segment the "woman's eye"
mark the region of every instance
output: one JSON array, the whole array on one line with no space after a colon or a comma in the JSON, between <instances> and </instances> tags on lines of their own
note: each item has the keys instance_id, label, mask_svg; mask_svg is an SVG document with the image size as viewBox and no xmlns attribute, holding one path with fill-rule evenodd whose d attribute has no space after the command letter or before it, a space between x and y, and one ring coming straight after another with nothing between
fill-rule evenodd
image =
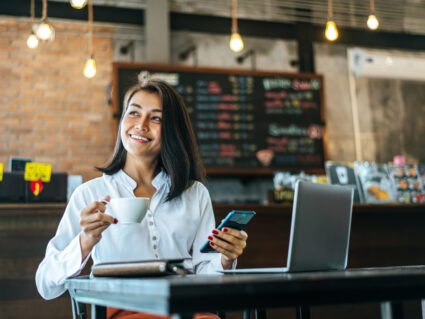
<instances>
[{"instance_id":1,"label":"woman's eye","mask_svg":"<svg viewBox=\"0 0 425 319\"><path fill-rule=\"evenodd\" d=\"M128 114L132 116L136 116L139 114L135 111L130 111Z\"/></svg>"},{"instance_id":2,"label":"woman's eye","mask_svg":"<svg viewBox=\"0 0 425 319\"><path fill-rule=\"evenodd\" d=\"M155 116L151 118L153 119L152 120L160 122L162 121L161 117Z\"/></svg>"}]
</instances>

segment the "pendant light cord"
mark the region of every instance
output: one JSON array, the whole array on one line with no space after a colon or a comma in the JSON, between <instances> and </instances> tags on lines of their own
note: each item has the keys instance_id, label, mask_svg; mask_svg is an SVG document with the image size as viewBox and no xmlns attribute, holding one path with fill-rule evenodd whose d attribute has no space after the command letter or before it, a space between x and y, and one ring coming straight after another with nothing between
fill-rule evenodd
<instances>
[{"instance_id":1,"label":"pendant light cord","mask_svg":"<svg viewBox=\"0 0 425 319\"><path fill-rule=\"evenodd\" d=\"M31 7L30 11L31 13L30 12L31 16L31 24L35 23L34 22L35 12L35 0L31 0Z\"/></svg>"},{"instance_id":2,"label":"pendant light cord","mask_svg":"<svg viewBox=\"0 0 425 319\"><path fill-rule=\"evenodd\" d=\"M370 0L370 9L373 14L375 11L375 7L374 0Z\"/></svg>"},{"instance_id":3,"label":"pendant light cord","mask_svg":"<svg viewBox=\"0 0 425 319\"><path fill-rule=\"evenodd\" d=\"M328 0L328 19L332 19L333 17L332 1L333 0Z\"/></svg>"},{"instance_id":4,"label":"pendant light cord","mask_svg":"<svg viewBox=\"0 0 425 319\"><path fill-rule=\"evenodd\" d=\"M88 43L89 55L92 55L93 53L93 3L92 1L94 0L89 0L88 7L88 27L89 31L88 38L89 36Z\"/></svg>"},{"instance_id":5,"label":"pendant light cord","mask_svg":"<svg viewBox=\"0 0 425 319\"><path fill-rule=\"evenodd\" d=\"M237 32L238 32L237 19L237 0L233 0L232 5L232 33Z\"/></svg>"},{"instance_id":6,"label":"pendant light cord","mask_svg":"<svg viewBox=\"0 0 425 319\"><path fill-rule=\"evenodd\" d=\"M43 8L42 17L42 21L46 19L47 17L47 0L43 0Z\"/></svg>"}]
</instances>

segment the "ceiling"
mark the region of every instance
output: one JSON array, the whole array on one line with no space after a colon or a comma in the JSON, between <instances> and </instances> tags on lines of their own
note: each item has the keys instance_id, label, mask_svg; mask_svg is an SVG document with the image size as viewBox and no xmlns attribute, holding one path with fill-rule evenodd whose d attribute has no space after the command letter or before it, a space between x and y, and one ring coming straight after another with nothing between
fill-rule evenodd
<instances>
[{"instance_id":1,"label":"ceiling","mask_svg":"<svg viewBox=\"0 0 425 319\"><path fill-rule=\"evenodd\" d=\"M319 25L325 24L328 14L328 1L324 0L238 0L238 18L290 23L301 22L308 22ZM386 31L425 34L425 0L374 0L376 15L380 23L380 29ZM338 26L365 29L367 17L370 11L370 0L333 0L333 17ZM231 10L232 0L169 0L170 12L186 13L227 17L231 17ZM94 4L113 6L121 6L129 8L142 8L146 6L147 0L94 0Z\"/></svg>"},{"instance_id":2,"label":"ceiling","mask_svg":"<svg viewBox=\"0 0 425 319\"><path fill-rule=\"evenodd\" d=\"M305 22L321 26L325 24L328 16L328 0L238 0L238 17L243 19L290 23ZM425 34L425 0L374 0L376 15L380 23L379 30L398 33ZM366 29L366 20L369 13L370 0L333 0L333 17L337 26L358 29ZM198 15L204 15L229 18L231 13L232 0L169 0L169 7L171 12ZM115 8L125 13L129 11L137 12L146 8L148 0L93 0L95 6L101 6L105 8ZM70 0L48 0L49 3L66 3ZM12 7L16 1L16 5L23 0L14 1L3 4ZM41 0L36 0L36 5L41 6ZM0 10L0 14L4 11L3 15L8 13L4 10ZM31 0L24 1L29 4Z\"/></svg>"}]
</instances>

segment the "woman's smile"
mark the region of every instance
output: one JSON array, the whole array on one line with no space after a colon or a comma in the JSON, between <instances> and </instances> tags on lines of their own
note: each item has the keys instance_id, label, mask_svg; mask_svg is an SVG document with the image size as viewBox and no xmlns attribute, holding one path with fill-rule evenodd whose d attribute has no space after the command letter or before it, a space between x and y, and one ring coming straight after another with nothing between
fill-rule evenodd
<instances>
[{"instance_id":1,"label":"woman's smile","mask_svg":"<svg viewBox=\"0 0 425 319\"><path fill-rule=\"evenodd\" d=\"M130 138L135 141L139 143L147 143L152 141L153 140L149 138L141 135L134 134L130 134Z\"/></svg>"}]
</instances>

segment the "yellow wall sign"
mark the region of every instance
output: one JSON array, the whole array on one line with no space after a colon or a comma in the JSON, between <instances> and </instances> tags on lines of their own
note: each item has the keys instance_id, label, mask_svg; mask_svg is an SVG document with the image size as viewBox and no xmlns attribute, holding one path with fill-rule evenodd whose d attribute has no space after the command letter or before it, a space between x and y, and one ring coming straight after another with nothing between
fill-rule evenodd
<instances>
[{"instance_id":1,"label":"yellow wall sign","mask_svg":"<svg viewBox=\"0 0 425 319\"><path fill-rule=\"evenodd\" d=\"M0 163L0 181L2 181L3 177L3 163Z\"/></svg>"},{"instance_id":2,"label":"yellow wall sign","mask_svg":"<svg viewBox=\"0 0 425 319\"><path fill-rule=\"evenodd\" d=\"M38 181L40 178L42 182L50 182L51 174L51 164L36 163L28 162L25 167L25 172L24 179L27 181Z\"/></svg>"}]
</instances>

